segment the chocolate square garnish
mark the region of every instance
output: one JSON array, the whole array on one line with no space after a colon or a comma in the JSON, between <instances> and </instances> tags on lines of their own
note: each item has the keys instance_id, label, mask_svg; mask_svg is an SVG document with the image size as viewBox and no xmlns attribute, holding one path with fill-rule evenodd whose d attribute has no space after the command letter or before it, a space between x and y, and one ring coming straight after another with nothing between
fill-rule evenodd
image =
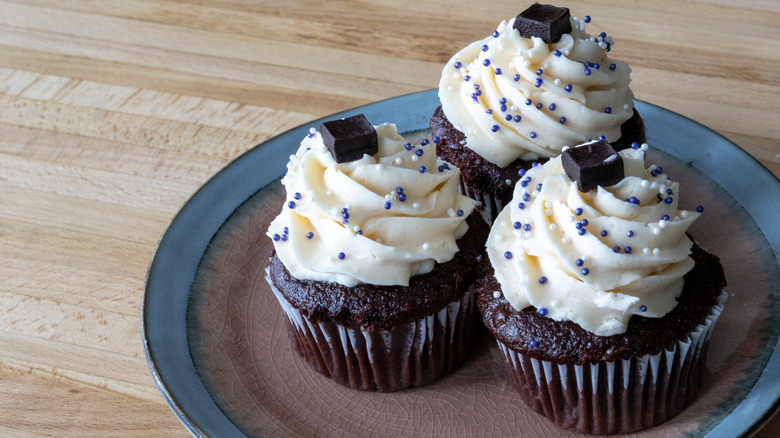
<instances>
[{"instance_id":1,"label":"chocolate square garnish","mask_svg":"<svg viewBox=\"0 0 780 438\"><path fill-rule=\"evenodd\" d=\"M624 176L623 160L616 150L605 139L596 142L588 143L574 148L570 148L564 151L561 156L562 165L566 173L573 181L577 181L578 187L581 192L587 192L600 186L605 187L613 185L623 180Z\"/></svg>"},{"instance_id":2,"label":"chocolate square garnish","mask_svg":"<svg viewBox=\"0 0 780 438\"><path fill-rule=\"evenodd\" d=\"M363 114L350 117L326 122L321 125L320 130L322 139L325 145L329 150L337 163L353 161L360 159L364 154L373 155L378 152L378 137L375 129Z\"/></svg>"},{"instance_id":3,"label":"chocolate square garnish","mask_svg":"<svg viewBox=\"0 0 780 438\"><path fill-rule=\"evenodd\" d=\"M513 28L518 30L524 38L530 38L534 36L542 39L545 43L550 44L556 43L560 40L562 35L572 32L572 27L570 21L570 13L568 8L558 7L547 4L534 3L515 18Z\"/></svg>"}]
</instances>

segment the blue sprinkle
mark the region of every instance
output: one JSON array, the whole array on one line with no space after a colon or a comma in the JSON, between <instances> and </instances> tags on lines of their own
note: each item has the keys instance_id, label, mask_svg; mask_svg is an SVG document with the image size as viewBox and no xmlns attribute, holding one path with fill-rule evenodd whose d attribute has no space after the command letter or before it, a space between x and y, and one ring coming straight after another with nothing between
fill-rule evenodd
<instances>
[{"instance_id":1,"label":"blue sprinkle","mask_svg":"<svg viewBox=\"0 0 780 438\"><path fill-rule=\"evenodd\" d=\"M426 167L424 166L420 166L419 171L421 173L425 173L426 171Z\"/></svg>"},{"instance_id":2,"label":"blue sprinkle","mask_svg":"<svg viewBox=\"0 0 780 438\"><path fill-rule=\"evenodd\" d=\"M567 117L561 117L559 120L561 124L565 124L567 119L565 118Z\"/></svg>"},{"instance_id":3,"label":"blue sprinkle","mask_svg":"<svg viewBox=\"0 0 780 438\"><path fill-rule=\"evenodd\" d=\"M487 45L482 45L481 49L483 52L487 52L489 50L489 46Z\"/></svg>"},{"instance_id":4,"label":"blue sprinkle","mask_svg":"<svg viewBox=\"0 0 780 438\"><path fill-rule=\"evenodd\" d=\"M295 192L293 196L295 200L300 200L301 198L301 194L299 192Z\"/></svg>"},{"instance_id":5,"label":"blue sprinkle","mask_svg":"<svg viewBox=\"0 0 780 438\"><path fill-rule=\"evenodd\" d=\"M502 73L502 72L501 68L496 68L495 71L495 75L501 75Z\"/></svg>"},{"instance_id":6,"label":"blue sprinkle","mask_svg":"<svg viewBox=\"0 0 780 438\"><path fill-rule=\"evenodd\" d=\"M632 142L631 147L635 150L639 149L640 145L638 142Z\"/></svg>"},{"instance_id":7,"label":"blue sprinkle","mask_svg":"<svg viewBox=\"0 0 780 438\"><path fill-rule=\"evenodd\" d=\"M359 230L355 233L358 235L363 235L363 230Z\"/></svg>"},{"instance_id":8,"label":"blue sprinkle","mask_svg":"<svg viewBox=\"0 0 780 438\"><path fill-rule=\"evenodd\" d=\"M527 187L529 182L524 180L520 182L521 187Z\"/></svg>"},{"instance_id":9,"label":"blue sprinkle","mask_svg":"<svg viewBox=\"0 0 780 438\"><path fill-rule=\"evenodd\" d=\"M670 216L668 215L663 215L661 219L665 221L669 221L670 220Z\"/></svg>"},{"instance_id":10,"label":"blue sprinkle","mask_svg":"<svg viewBox=\"0 0 780 438\"><path fill-rule=\"evenodd\" d=\"M272 238L275 241L279 241L281 238L282 237L278 234L274 234Z\"/></svg>"},{"instance_id":11,"label":"blue sprinkle","mask_svg":"<svg viewBox=\"0 0 780 438\"><path fill-rule=\"evenodd\" d=\"M388 201L384 204L384 208L387 210L389 210L391 208L392 204L390 201Z\"/></svg>"},{"instance_id":12,"label":"blue sprinkle","mask_svg":"<svg viewBox=\"0 0 780 438\"><path fill-rule=\"evenodd\" d=\"M483 65L486 67L490 65L490 61L489 59L485 59L483 62Z\"/></svg>"},{"instance_id":13,"label":"blue sprinkle","mask_svg":"<svg viewBox=\"0 0 780 438\"><path fill-rule=\"evenodd\" d=\"M583 20L585 23L589 23L591 21L591 17L589 15L585 15L583 18Z\"/></svg>"},{"instance_id":14,"label":"blue sprinkle","mask_svg":"<svg viewBox=\"0 0 780 438\"><path fill-rule=\"evenodd\" d=\"M312 232L308 232L307 234L307 238L310 239L312 239L314 237L314 233Z\"/></svg>"},{"instance_id":15,"label":"blue sprinkle","mask_svg":"<svg viewBox=\"0 0 780 438\"><path fill-rule=\"evenodd\" d=\"M461 68L462 64L462 63L458 61L454 63L454 68L459 69Z\"/></svg>"},{"instance_id":16,"label":"blue sprinkle","mask_svg":"<svg viewBox=\"0 0 780 438\"><path fill-rule=\"evenodd\" d=\"M640 205L640 201L634 196L631 196L630 198L626 200L628 202L635 205Z\"/></svg>"},{"instance_id":17,"label":"blue sprinkle","mask_svg":"<svg viewBox=\"0 0 780 438\"><path fill-rule=\"evenodd\" d=\"M532 228L533 227L529 224L525 224L523 227L524 231L530 231Z\"/></svg>"},{"instance_id":18,"label":"blue sprinkle","mask_svg":"<svg viewBox=\"0 0 780 438\"><path fill-rule=\"evenodd\" d=\"M344 219L349 219L350 216L348 212L344 212L343 211L342 216Z\"/></svg>"},{"instance_id":19,"label":"blue sprinkle","mask_svg":"<svg viewBox=\"0 0 780 438\"><path fill-rule=\"evenodd\" d=\"M671 204L673 202L673 198L672 197L668 197L664 199L664 202L667 204Z\"/></svg>"},{"instance_id":20,"label":"blue sprinkle","mask_svg":"<svg viewBox=\"0 0 780 438\"><path fill-rule=\"evenodd\" d=\"M591 74L591 70L589 68L585 68L584 73L587 77L588 76Z\"/></svg>"},{"instance_id":21,"label":"blue sprinkle","mask_svg":"<svg viewBox=\"0 0 780 438\"><path fill-rule=\"evenodd\" d=\"M640 309L641 312L646 312L647 310L647 306L645 305L641 305L639 309Z\"/></svg>"},{"instance_id":22,"label":"blue sprinkle","mask_svg":"<svg viewBox=\"0 0 780 438\"><path fill-rule=\"evenodd\" d=\"M583 212L582 208L579 208L575 209L575 215L580 216Z\"/></svg>"},{"instance_id":23,"label":"blue sprinkle","mask_svg":"<svg viewBox=\"0 0 780 438\"><path fill-rule=\"evenodd\" d=\"M580 236L584 236L582 235L586 234L586 230L584 228L580 228L579 230L578 228L578 233Z\"/></svg>"},{"instance_id":24,"label":"blue sprinkle","mask_svg":"<svg viewBox=\"0 0 780 438\"><path fill-rule=\"evenodd\" d=\"M531 105L533 103L531 99L526 99L525 102L526 105Z\"/></svg>"},{"instance_id":25,"label":"blue sprinkle","mask_svg":"<svg viewBox=\"0 0 780 438\"><path fill-rule=\"evenodd\" d=\"M540 88L543 83L543 79L541 78L537 78L535 82L535 86L538 88Z\"/></svg>"},{"instance_id":26,"label":"blue sprinkle","mask_svg":"<svg viewBox=\"0 0 780 438\"><path fill-rule=\"evenodd\" d=\"M541 276L543 277L540 277L539 281L541 284L545 284L547 282L547 278L545 276Z\"/></svg>"},{"instance_id":27,"label":"blue sprinkle","mask_svg":"<svg viewBox=\"0 0 780 438\"><path fill-rule=\"evenodd\" d=\"M462 217L464 215L464 211L460 209L457 212L457 216Z\"/></svg>"},{"instance_id":28,"label":"blue sprinkle","mask_svg":"<svg viewBox=\"0 0 780 438\"><path fill-rule=\"evenodd\" d=\"M424 139L422 140L421 141L421 146L425 146L429 144L429 140L428 139Z\"/></svg>"},{"instance_id":29,"label":"blue sprinkle","mask_svg":"<svg viewBox=\"0 0 780 438\"><path fill-rule=\"evenodd\" d=\"M538 185L537 183L536 189L537 191L541 191L543 186L542 182L541 184L540 182Z\"/></svg>"},{"instance_id":30,"label":"blue sprinkle","mask_svg":"<svg viewBox=\"0 0 780 438\"><path fill-rule=\"evenodd\" d=\"M613 252L618 253L620 252L620 247L618 246L614 246L613 248Z\"/></svg>"},{"instance_id":31,"label":"blue sprinkle","mask_svg":"<svg viewBox=\"0 0 780 438\"><path fill-rule=\"evenodd\" d=\"M527 193L524 193L522 197L523 201L527 202L530 201L531 196Z\"/></svg>"},{"instance_id":32,"label":"blue sprinkle","mask_svg":"<svg viewBox=\"0 0 780 438\"><path fill-rule=\"evenodd\" d=\"M519 221L515 221L513 225L514 229L520 229L522 225Z\"/></svg>"},{"instance_id":33,"label":"blue sprinkle","mask_svg":"<svg viewBox=\"0 0 780 438\"><path fill-rule=\"evenodd\" d=\"M616 64L612 63L609 68L611 69L609 70L615 70L616 68Z\"/></svg>"},{"instance_id":34,"label":"blue sprinkle","mask_svg":"<svg viewBox=\"0 0 780 438\"><path fill-rule=\"evenodd\" d=\"M464 78L464 79L466 82L470 81L471 78L470 75L466 75Z\"/></svg>"},{"instance_id":35,"label":"blue sprinkle","mask_svg":"<svg viewBox=\"0 0 780 438\"><path fill-rule=\"evenodd\" d=\"M516 122L520 122L522 119L520 115L515 115L513 119Z\"/></svg>"},{"instance_id":36,"label":"blue sprinkle","mask_svg":"<svg viewBox=\"0 0 780 438\"><path fill-rule=\"evenodd\" d=\"M545 308L540 308L539 310L538 308L538 313L542 316L546 316L548 314L548 310Z\"/></svg>"},{"instance_id":37,"label":"blue sprinkle","mask_svg":"<svg viewBox=\"0 0 780 438\"><path fill-rule=\"evenodd\" d=\"M414 146L410 143L406 143L408 144L404 144L406 145L404 146L406 150L411 150L413 147Z\"/></svg>"},{"instance_id":38,"label":"blue sprinkle","mask_svg":"<svg viewBox=\"0 0 780 438\"><path fill-rule=\"evenodd\" d=\"M286 234L290 233L289 232L289 228L288 227L284 227L283 229L283 233Z\"/></svg>"},{"instance_id":39,"label":"blue sprinkle","mask_svg":"<svg viewBox=\"0 0 780 438\"><path fill-rule=\"evenodd\" d=\"M518 170L518 176L522 177L523 176L526 174L526 170L521 168L521 169Z\"/></svg>"},{"instance_id":40,"label":"blue sprinkle","mask_svg":"<svg viewBox=\"0 0 780 438\"><path fill-rule=\"evenodd\" d=\"M587 226L589 223L590 222L586 219L582 219L580 222L583 226Z\"/></svg>"},{"instance_id":41,"label":"blue sprinkle","mask_svg":"<svg viewBox=\"0 0 780 438\"><path fill-rule=\"evenodd\" d=\"M604 111L606 112L604 113L611 114L612 110L611 107L606 107Z\"/></svg>"},{"instance_id":42,"label":"blue sprinkle","mask_svg":"<svg viewBox=\"0 0 780 438\"><path fill-rule=\"evenodd\" d=\"M511 259L513 255L512 254L510 251L507 251L504 253L504 257L507 259Z\"/></svg>"},{"instance_id":43,"label":"blue sprinkle","mask_svg":"<svg viewBox=\"0 0 780 438\"><path fill-rule=\"evenodd\" d=\"M567 84L564 88L566 92L571 92L573 88L571 84Z\"/></svg>"},{"instance_id":44,"label":"blue sprinkle","mask_svg":"<svg viewBox=\"0 0 780 438\"><path fill-rule=\"evenodd\" d=\"M437 144L441 142L441 141L440 137L436 136L434 136L432 140L433 142L433 143Z\"/></svg>"},{"instance_id":45,"label":"blue sprinkle","mask_svg":"<svg viewBox=\"0 0 780 438\"><path fill-rule=\"evenodd\" d=\"M287 241L288 240L288 236L287 234L283 234L281 237L282 242L283 241Z\"/></svg>"},{"instance_id":46,"label":"blue sprinkle","mask_svg":"<svg viewBox=\"0 0 780 438\"><path fill-rule=\"evenodd\" d=\"M702 208L704 207L700 205L696 207L696 211L700 213L702 213L704 208Z\"/></svg>"},{"instance_id":47,"label":"blue sprinkle","mask_svg":"<svg viewBox=\"0 0 780 438\"><path fill-rule=\"evenodd\" d=\"M488 114L493 114L493 110L491 109L487 109L486 112Z\"/></svg>"},{"instance_id":48,"label":"blue sprinkle","mask_svg":"<svg viewBox=\"0 0 780 438\"><path fill-rule=\"evenodd\" d=\"M421 149L417 149L415 153L418 156L422 156L424 153L425 152Z\"/></svg>"},{"instance_id":49,"label":"blue sprinkle","mask_svg":"<svg viewBox=\"0 0 780 438\"><path fill-rule=\"evenodd\" d=\"M590 271L589 268L586 267L581 270L582 275L586 276L587 275L588 275Z\"/></svg>"},{"instance_id":50,"label":"blue sprinkle","mask_svg":"<svg viewBox=\"0 0 780 438\"><path fill-rule=\"evenodd\" d=\"M606 137L604 135L600 135L599 140L603 140L602 141L606 140Z\"/></svg>"},{"instance_id":51,"label":"blue sprinkle","mask_svg":"<svg viewBox=\"0 0 780 438\"><path fill-rule=\"evenodd\" d=\"M491 128L492 132L497 132L499 130L499 126L497 125L493 125Z\"/></svg>"},{"instance_id":52,"label":"blue sprinkle","mask_svg":"<svg viewBox=\"0 0 780 438\"><path fill-rule=\"evenodd\" d=\"M529 343L529 346L532 348L537 348L538 344L539 343L535 340L531 340Z\"/></svg>"},{"instance_id":53,"label":"blue sprinkle","mask_svg":"<svg viewBox=\"0 0 780 438\"><path fill-rule=\"evenodd\" d=\"M626 246L624 249L625 253L627 254L631 254L632 252L632 248L630 246Z\"/></svg>"},{"instance_id":54,"label":"blue sprinkle","mask_svg":"<svg viewBox=\"0 0 780 438\"><path fill-rule=\"evenodd\" d=\"M556 57L560 57L562 53L561 52L561 51L557 49L553 51L553 53Z\"/></svg>"},{"instance_id":55,"label":"blue sprinkle","mask_svg":"<svg viewBox=\"0 0 780 438\"><path fill-rule=\"evenodd\" d=\"M506 112L508 107L506 106L508 105L501 105L500 109L502 112Z\"/></svg>"},{"instance_id":56,"label":"blue sprinkle","mask_svg":"<svg viewBox=\"0 0 780 438\"><path fill-rule=\"evenodd\" d=\"M536 106L537 109L541 109L543 106L543 104L541 103L537 103Z\"/></svg>"},{"instance_id":57,"label":"blue sprinkle","mask_svg":"<svg viewBox=\"0 0 780 438\"><path fill-rule=\"evenodd\" d=\"M529 135L532 138L536 138L537 134L533 131L531 131Z\"/></svg>"},{"instance_id":58,"label":"blue sprinkle","mask_svg":"<svg viewBox=\"0 0 780 438\"><path fill-rule=\"evenodd\" d=\"M554 111L556 109L556 105L555 103L551 103L548 107L550 111Z\"/></svg>"},{"instance_id":59,"label":"blue sprinkle","mask_svg":"<svg viewBox=\"0 0 780 438\"><path fill-rule=\"evenodd\" d=\"M512 116L511 114L508 114L505 116L505 120L510 121L512 120Z\"/></svg>"},{"instance_id":60,"label":"blue sprinkle","mask_svg":"<svg viewBox=\"0 0 780 438\"><path fill-rule=\"evenodd\" d=\"M499 36L499 32L496 30L494 30L494 32L492 34L493 37L496 38Z\"/></svg>"},{"instance_id":61,"label":"blue sprinkle","mask_svg":"<svg viewBox=\"0 0 780 438\"><path fill-rule=\"evenodd\" d=\"M404 189L401 187L397 187L396 192L397 194L401 194L404 193Z\"/></svg>"},{"instance_id":62,"label":"blue sprinkle","mask_svg":"<svg viewBox=\"0 0 780 438\"><path fill-rule=\"evenodd\" d=\"M519 81L521 77L519 74L515 74L513 78L515 81Z\"/></svg>"},{"instance_id":63,"label":"blue sprinkle","mask_svg":"<svg viewBox=\"0 0 780 438\"><path fill-rule=\"evenodd\" d=\"M344 260L345 258L345 254L344 252L340 252L338 255L338 257L340 260Z\"/></svg>"},{"instance_id":64,"label":"blue sprinkle","mask_svg":"<svg viewBox=\"0 0 780 438\"><path fill-rule=\"evenodd\" d=\"M406 201L407 195L403 193L401 194L399 194L398 199L402 202Z\"/></svg>"},{"instance_id":65,"label":"blue sprinkle","mask_svg":"<svg viewBox=\"0 0 780 438\"><path fill-rule=\"evenodd\" d=\"M476 90L476 92L474 93L476 96L480 96L482 95L482 91L480 90Z\"/></svg>"},{"instance_id":66,"label":"blue sprinkle","mask_svg":"<svg viewBox=\"0 0 780 438\"><path fill-rule=\"evenodd\" d=\"M629 230L627 233L627 237L633 237L634 233L633 231Z\"/></svg>"},{"instance_id":67,"label":"blue sprinkle","mask_svg":"<svg viewBox=\"0 0 780 438\"><path fill-rule=\"evenodd\" d=\"M538 69L536 72L537 75L540 76L542 75L544 71L542 70L544 69Z\"/></svg>"},{"instance_id":68,"label":"blue sprinkle","mask_svg":"<svg viewBox=\"0 0 780 438\"><path fill-rule=\"evenodd\" d=\"M575 224L575 228L578 229L582 229L584 227L582 223L583 222L578 222Z\"/></svg>"},{"instance_id":69,"label":"blue sprinkle","mask_svg":"<svg viewBox=\"0 0 780 438\"><path fill-rule=\"evenodd\" d=\"M601 236L604 237L606 237L608 235L608 231L606 230L602 230L601 232Z\"/></svg>"},{"instance_id":70,"label":"blue sprinkle","mask_svg":"<svg viewBox=\"0 0 780 438\"><path fill-rule=\"evenodd\" d=\"M508 102L506 98L502 97L499 101L499 103L503 105L507 103Z\"/></svg>"},{"instance_id":71,"label":"blue sprinkle","mask_svg":"<svg viewBox=\"0 0 780 438\"><path fill-rule=\"evenodd\" d=\"M575 262L576 266L580 267L583 266L584 262L582 259L577 259Z\"/></svg>"},{"instance_id":72,"label":"blue sprinkle","mask_svg":"<svg viewBox=\"0 0 780 438\"><path fill-rule=\"evenodd\" d=\"M296 205L297 204L293 201L289 201L288 203L288 207L291 209L294 209Z\"/></svg>"},{"instance_id":73,"label":"blue sprinkle","mask_svg":"<svg viewBox=\"0 0 780 438\"><path fill-rule=\"evenodd\" d=\"M522 210L523 209L525 209L525 204L522 202L518 204L518 208Z\"/></svg>"}]
</instances>

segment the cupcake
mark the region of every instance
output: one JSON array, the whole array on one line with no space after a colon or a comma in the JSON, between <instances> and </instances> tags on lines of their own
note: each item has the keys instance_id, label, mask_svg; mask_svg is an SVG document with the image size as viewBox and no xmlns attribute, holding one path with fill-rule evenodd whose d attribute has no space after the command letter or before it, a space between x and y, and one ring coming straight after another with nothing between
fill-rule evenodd
<instances>
[{"instance_id":1,"label":"cupcake","mask_svg":"<svg viewBox=\"0 0 780 438\"><path fill-rule=\"evenodd\" d=\"M489 228L474 209L476 202L458 193L459 170L436 157L434 145L425 139L415 146L404 139L393 124L371 125L363 115L323 123L318 133L313 127L290 160L282 182L286 190L285 204L266 232L274 244L267 279L285 314L291 346L315 370L342 385L361 390L389 392L425 385L454 369L472 349L480 324L473 291Z\"/></svg>"},{"instance_id":2,"label":"cupcake","mask_svg":"<svg viewBox=\"0 0 780 438\"><path fill-rule=\"evenodd\" d=\"M645 168L643 147L616 152L606 141L597 141L571 149L528 172L517 186L510 204L498 216L487 241L488 258L477 286L478 306L488 330L496 337L510 379L527 405L561 427L591 434L629 433L657 425L680 413L694 398L705 373L705 360L710 337L726 298L724 273L718 258L696 245L686 231L701 211L678 210L679 187L657 166Z\"/></svg>"},{"instance_id":3,"label":"cupcake","mask_svg":"<svg viewBox=\"0 0 780 438\"><path fill-rule=\"evenodd\" d=\"M430 121L432 133L441 139L436 150L440 157L460 168L464 193L481 202L486 219L492 220L511 198L514 184L531 165L559 155L565 146L572 146L603 137L619 150L645 141L643 121L634 107L633 94L629 87L631 69L625 64L608 56L614 40L603 33L594 38L585 31L588 16L581 20L570 16L568 8L534 4L516 17L502 22L489 37L472 43L454 55L444 67L439 85L440 107L436 109Z\"/></svg>"}]
</instances>

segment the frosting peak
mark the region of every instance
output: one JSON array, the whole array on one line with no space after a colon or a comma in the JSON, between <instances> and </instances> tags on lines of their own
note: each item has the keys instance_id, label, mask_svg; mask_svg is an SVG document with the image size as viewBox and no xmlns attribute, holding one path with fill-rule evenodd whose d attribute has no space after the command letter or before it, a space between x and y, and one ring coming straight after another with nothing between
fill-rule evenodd
<instances>
[{"instance_id":1,"label":"frosting peak","mask_svg":"<svg viewBox=\"0 0 780 438\"><path fill-rule=\"evenodd\" d=\"M636 314L648 317L661 317L674 308L684 282L683 276L694 266L689 254L692 243L685 232L700 213L677 210L678 183L669 180L660 167L644 168L644 151L630 149L620 152L626 177L617 184L584 192L564 173L560 156L528 171L516 187L513 202L501 212L492 229L487 244L488 254L505 297L518 311L532 305L554 320L570 320L597 335L606 336L625 332L629 319Z\"/></svg>"},{"instance_id":2,"label":"frosting peak","mask_svg":"<svg viewBox=\"0 0 780 438\"><path fill-rule=\"evenodd\" d=\"M395 125L387 123L375 127L378 139L378 153L338 164L325 145L319 132L312 130L289 161L288 170L282 181L287 193L285 203L280 214L271 224L267 233L273 240L277 254L292 275L298 279L337 282L349 287L362 283L381 285L407 285L412 276L430 272L436 263L448 262L458 250L456 242L468 229L465 219L474 209L474 201L458 193L459 170L438 159L433 144L411 145L399 134Z\"/></svg>"},{"instance_id":3,"label":"frosting peak","mask_svg":"<svg viewBox=\"0 0 780 438\"><path fill-rule=\"evenodd\" d=\"M559 42L548 44L538 37L525 38L513 27L514 19L500 23L493 35L471 44L453 56L444 68L439 85L439 95L444 113L453 125L466 135L466 145L494 164L504 167L516 159L533 160L543 157L556 157L564 146L573 146L603 136L612 143L621 137L620 127L633 114L633 95L629 87L631 69L626 64L607 57L613 40L604 33L594 38L585 32L585 22L571 17L572 31L562 35Z\"/></svg>"}]
</instances>

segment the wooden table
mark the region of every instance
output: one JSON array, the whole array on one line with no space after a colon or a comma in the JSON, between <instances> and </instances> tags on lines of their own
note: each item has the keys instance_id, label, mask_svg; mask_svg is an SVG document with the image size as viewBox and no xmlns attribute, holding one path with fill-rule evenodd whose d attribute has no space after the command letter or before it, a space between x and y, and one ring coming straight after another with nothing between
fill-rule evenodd
<instances>
[{"instance_id":1,"label":"wooden table","mask_svg":"<svg viewBox=\"0 0 780 438\"><path fill-rule=\"evenodd\" d=\"M0 0L0 378L0 436L188 436L154 385L144 356L140 320L145 271L157 241L178 209L208 178L248 148L299 124L348 108L436 86L444 63L459 48L490 33L500 21L516 15L525 4L514 1L491 2L488 9L473 1L305 1L175 0ZM605 30L617 40L612 55L631 64L635 96L702 122L739 145L780 176L780 3L770 0L721 0L625 2L571 0L567 3L575 16L592 15L591 34ZM780 418L773 419L757 436L780 436Z\"/></svg>"}]
</instances>

